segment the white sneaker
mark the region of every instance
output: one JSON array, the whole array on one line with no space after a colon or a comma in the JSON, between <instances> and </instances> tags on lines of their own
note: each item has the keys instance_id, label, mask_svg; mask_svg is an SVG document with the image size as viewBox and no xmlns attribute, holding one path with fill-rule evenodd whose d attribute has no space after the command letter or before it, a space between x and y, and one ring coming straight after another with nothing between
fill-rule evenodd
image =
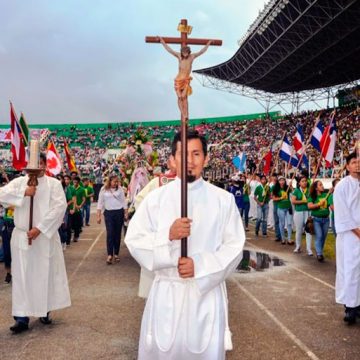
<instances>
[{"instance_id":1,"label":"white sneaker","mask_svg":"<svg viewBox=\"0 0 360 360\"><path fill-rule=\"evenodd\" d=\"M313 256L313 254L312 250L308 250L308 252L307 250L308 256Z\"/></svg>"},{"instance_id":2,"label":"white sneaker","mask_svg":"<svg viewBox=\"0 0 360 360\"><path fill-rule=\"evenodd\" d=\"M63 243L62 246L63 251L65 251L67 246L66 243Z\"/></svg>"},{"instance_id":3,"label":"white sneaker","mask_svg":"<svg viewBox=\"0 0 360 360\"><path fill-rule=\"evenodd\" d=\"M296 253L301 253L301 251L300 247L296 247L293 252Z\"/></svg>"}]
</instances>

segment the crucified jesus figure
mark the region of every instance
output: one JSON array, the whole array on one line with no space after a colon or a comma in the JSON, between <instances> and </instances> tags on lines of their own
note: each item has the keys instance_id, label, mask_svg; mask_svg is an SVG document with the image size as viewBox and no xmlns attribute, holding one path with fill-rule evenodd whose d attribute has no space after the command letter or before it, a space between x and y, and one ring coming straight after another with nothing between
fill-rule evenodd
<instances>
[{"instance_id":1,"label":"crucified jesus figure","mask_svg":"<svg viewBox=\"0 0 360 360\"><path fill-rule=\"evenodd\" d=\"M192 64L194 59L206 52L211 43L211 40L198 52L192 54L189 46L182 46L180 53L173 50L170 46L166 44L162 37L158 37L161 43L168 52L173 55L178 59L179 63L179 70L178 74L175 79L174 84L175 89L178 99L178 106L180 110L181 114L184 119L188 119L188 96L192 94L192 89L190 85L192 78L190 75L192 70Z\"/></svg>"}]
</instances>

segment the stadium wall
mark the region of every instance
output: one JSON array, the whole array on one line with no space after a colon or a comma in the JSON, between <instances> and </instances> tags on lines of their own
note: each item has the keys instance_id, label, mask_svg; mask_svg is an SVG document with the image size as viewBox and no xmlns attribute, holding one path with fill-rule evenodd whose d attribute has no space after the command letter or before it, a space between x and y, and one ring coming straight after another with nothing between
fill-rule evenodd
<instances>
[{"instance_id":1,"label":"stadium wall","mask_svg":"<svg viewBox=\"0 0 360 360\"><path fill-rule=\"evenodd\" d=\"M110 126L114 127L143 126L143 127L150 126L178 126L181 122L178 120L168 120L164 121L147 121L141 122L97 123L76 123L68 124L29 124L29 128L34 128L41 129L45 128L50 130L55 129L69 129L74 126L78 129L95 128L102 128ZM277 111L266 113L260 113L222 117L202 118L190 119L188 124L193 125L208 124L212 123L241 121L245 121L257 119L264 119L267 117L274 119L281 117L281 112ZM8 124L0 124L0 128L10 128L10 123Z\"/></svg>"}]
</instances>

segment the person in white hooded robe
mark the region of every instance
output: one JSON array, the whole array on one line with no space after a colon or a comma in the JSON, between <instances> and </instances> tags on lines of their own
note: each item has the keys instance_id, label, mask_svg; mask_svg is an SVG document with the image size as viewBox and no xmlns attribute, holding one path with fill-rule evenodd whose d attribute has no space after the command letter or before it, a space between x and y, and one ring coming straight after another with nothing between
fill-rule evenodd
<instances>
[{"instance_id":1,"label":"person in white hooded robe","mask_svg":"<svg viewBox=\"0 0 360 360\"><path fill-rule=\"evenodd\" d=\"M14 206L14 222L15 226L11 239L12 269L12 314L16 322L10 329L14 333L19 333L28 330L29 316L39 317L42 324L50 324L49 311L64 308L71 305L68 283L63 254L58 231L63 219L67 204L61 183L56 179L44 175L46 167L46 155L40 154L40 166L43 170L38 177L38 186L27 186L29 178L27 175L15 179L0 189L0 203L6 206ZM30 198L34 195L33 228L29 230ZM33 241L29 246L29 239Z\"/></svg>"},{"instance_id":2,"label":"person in white hooded robe","mask_svg":"<svg viewBox=\"0 0 360 360\"><path fill-rule=\"evenodd\" d=\"M172 146L172 159L175 164L178 178L168 185L152 191L143 201L130 222L125 241L130 252L143 268L156 273L145 308L142 320L139 344L139 359L188 359L225 360L225 350L232 350L231 335L228 325L228 307L225 280L241 261L245 235L241 219L233 195L204 181L200 175L208 159L206 140L195 131L188 131L188 218L180 218L181 137L180 133L176 134ZM180 239L188 236L188 258L180 257Z\"/></svg>"},{"instance_id":3,"label":"person in white hooded robe","mask_svg":"<svg viewBox=\"0 0 360 360\"><path fill-rule=\"evenodd\" d=\"M336 279L336 302L345 305L345 314L344 321L350 325L355 323L357 317L360 317L360 160L354 152L346 158L346 165L349 175L342 179L335 188L334 196L335 227L337 232L336 243L336 262L337 266Z\"/></svg>"}]
</instances>

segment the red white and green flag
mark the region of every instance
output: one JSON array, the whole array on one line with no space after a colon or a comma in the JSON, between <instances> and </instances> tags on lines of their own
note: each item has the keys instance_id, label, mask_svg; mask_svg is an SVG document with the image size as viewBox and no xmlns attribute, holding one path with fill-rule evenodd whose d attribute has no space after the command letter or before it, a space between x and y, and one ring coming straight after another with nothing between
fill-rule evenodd
<instances>
[{"instance_id":1,"label":"red white and green flag","mask_svg":"<svg viewBox=\"0 0 360 360\"><path fill-rule=\"evenodd\" d=\"M16 170L23 170L27 164L26 147L23 134L21 130L17 116L13 106L10 101L10 108L11 130L11 150L13 158L12 165Z\"/></svg>"}]
</instances>

